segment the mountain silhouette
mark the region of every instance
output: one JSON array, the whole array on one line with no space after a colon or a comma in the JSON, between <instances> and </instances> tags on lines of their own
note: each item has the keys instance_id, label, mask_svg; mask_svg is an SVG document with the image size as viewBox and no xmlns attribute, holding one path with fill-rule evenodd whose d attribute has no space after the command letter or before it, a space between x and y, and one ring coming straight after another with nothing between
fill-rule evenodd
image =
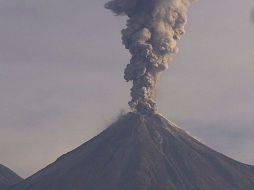
<instances>
[{"instance_id":1,"label":"mountain silhouette","mask_svg":"<svg viewBox=\"0 0 254 190\"><path fill-rule=\"evenodd\" d=\"M0 190L5 190L11 186L18 183L23 180L21 177L20 177L15 173L8 168L0 164Z\"/></svg>"},{"instance_id":2,"label":"mountain silhouette","mask_svg":"<svg viewBox=\"0 0 254 190\"><path fill-rule=\"evenodd\" d=\"M53 163L30 177L14 187L10 190L254 190L254 167L249 165L243 164L219 153L204 145L180 128L170 122L159 114L145 115L141 115L133 113L128 113L122 117L97 136L74 150L62 156Z\"/></svg>"}]
</instances>

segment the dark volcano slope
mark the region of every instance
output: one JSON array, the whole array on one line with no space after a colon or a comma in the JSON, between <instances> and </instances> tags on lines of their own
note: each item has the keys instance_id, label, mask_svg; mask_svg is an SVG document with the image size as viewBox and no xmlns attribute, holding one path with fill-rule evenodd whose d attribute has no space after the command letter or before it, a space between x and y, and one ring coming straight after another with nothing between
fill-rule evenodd
<instances>
[{"instance_id":1,"label":"dark volcano slope","mask_svg":"<svg viewBox=\"0 0 254 190\"><path fill-rule=\"evenodd\" d=\"M254 190L254 170L253 166L246 165L233 160L205 146L190 136L183 130L175 126L159 115L142 116L132 113L130 113L120 119L99 135L76 149L62 156L55 162L26 180L11 190Z\"/></svg>"},{"instance_id":2,"label":"dark volcano slope","mask_svg":"<svg viewBox=\"0 0 254 190\"><path fill-rule=\"evenodd\" d=\"M11 186L18 183L23 180L23 179L16 174L8 168L0 164L0 190L5 190Z\"/></svg>"}]
</instances>

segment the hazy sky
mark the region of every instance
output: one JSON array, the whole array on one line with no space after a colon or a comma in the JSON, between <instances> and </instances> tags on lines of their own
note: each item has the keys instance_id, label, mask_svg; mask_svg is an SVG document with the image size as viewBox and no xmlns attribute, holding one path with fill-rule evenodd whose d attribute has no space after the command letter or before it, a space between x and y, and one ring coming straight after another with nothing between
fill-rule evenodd
<instances>
[{"instance_id":1,"label":"hazy sky","mask_svg":"<svg viewBox=\"0 0 254 190\"><path fill-rule=\"evenodd\" d=\"M0 163L5 164L23 177L27 177L53 161L62 154L83 143L98 133L111 123L117 116L121 109L127 109L130 84L125 83L123 76L123 70L130 57L128 53L121 44L120 31L125 26L125 18L115 17L102 7L105 1L98 0L0 0L0 159ZM176 57L169 70L163 74L157 97L160 112L209 146L233 158L249 164L254 164L254 89L253 85L254 79L254 27L251 21L251 11L254 6L253 0L202 0L193 6L190 12L187 33L179 44L180 52Z\"/></svg>"}]
</instances>

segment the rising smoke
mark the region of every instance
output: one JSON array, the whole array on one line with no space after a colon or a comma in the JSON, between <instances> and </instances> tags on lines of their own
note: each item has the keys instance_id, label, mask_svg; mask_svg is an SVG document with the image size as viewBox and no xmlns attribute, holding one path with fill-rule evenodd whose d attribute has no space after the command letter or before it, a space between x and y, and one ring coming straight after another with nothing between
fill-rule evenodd
<instances>
[{"instance_id":1,"label":"rising smoke","mask_svg":"<svg viewBox=\"0 0 254 190\"><path fill-rule=\"evenodd\" d=\"M105 8L109 9L117 15L127 15L129 18L127 22L127 28L122 30L122 41L125 46L131 53L132 57L125 70L124 77L126 81L133 81L133 86L131 89L131 94L132 100L128 103L131 109L142 114L152 113L156 112L155 92L158 82L160 72L161 72L167 69L173 55L178 52L178 48L176 46L177 42L185 32L184 28L187 21L187 13L189 6L196 0L112 0L105 4Z\"/></svg>"}]
</instances>

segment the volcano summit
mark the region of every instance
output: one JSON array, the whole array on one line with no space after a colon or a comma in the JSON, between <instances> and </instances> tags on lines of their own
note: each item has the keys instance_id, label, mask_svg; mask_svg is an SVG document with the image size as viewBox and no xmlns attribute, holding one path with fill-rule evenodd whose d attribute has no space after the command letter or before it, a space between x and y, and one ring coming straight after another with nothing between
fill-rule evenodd
<instances>
[{"instance_id":1,"label":"volcano summit","mask_svg":"<svg viewBox=\"0 0 254 190\"><path fill-rule=\"evenodd\" d=\"M11 190L254 190L254 167L237 162L209 148L190 136L183 130L179 128L158 114L146 115L142 115L134 113L129 113L121 118L96 137L72 151L62 156L55 162L22 182Z\"/></svg>"}]
</instances>

